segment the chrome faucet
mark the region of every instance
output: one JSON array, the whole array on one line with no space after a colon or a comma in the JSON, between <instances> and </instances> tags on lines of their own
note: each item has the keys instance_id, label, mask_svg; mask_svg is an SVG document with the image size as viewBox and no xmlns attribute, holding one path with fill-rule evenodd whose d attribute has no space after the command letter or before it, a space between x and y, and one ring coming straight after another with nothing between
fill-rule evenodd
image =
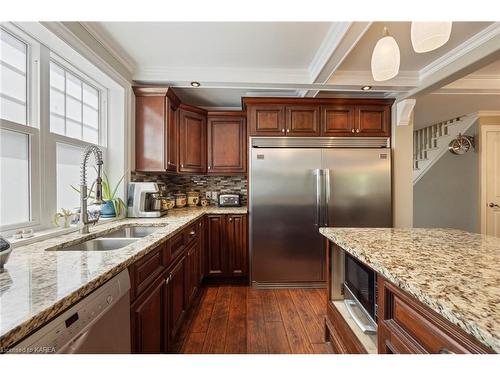
<instances>
[{"instance_id":1,"label":"chrome faucet","mask_svg":"<svg viewBox=\"0 0 500 375\"><path fill-rule=\"evenodd\" d=\"M100 215L99 213L96 219L89 220L87 208L87 200L91 196L87 194L87 183L86 179L87 165L88 160L91 154L93 155L97 166L97 179L92 184L90 191L92 191L95 183L96 189L94 203L100 205L103 203L102 196L102 167L103 163L102 156L102 151L97 146L91 145L92 146L87 146L83 153L81 166L80 195L80 218L79 223L80 229L80 233L84 234L89 233L89 224L94 224L98 222Z\"/></svg>"}]
</instances>

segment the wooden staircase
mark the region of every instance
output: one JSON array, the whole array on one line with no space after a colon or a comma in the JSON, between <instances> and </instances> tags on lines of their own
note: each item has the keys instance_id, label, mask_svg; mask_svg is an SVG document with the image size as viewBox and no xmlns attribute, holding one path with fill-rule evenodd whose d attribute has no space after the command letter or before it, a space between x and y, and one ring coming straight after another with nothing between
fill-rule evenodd
<instances>
[{"instance_id":1,"label":"wooden staircase","mask_svg":"<svg viewBox=\"0 0 500 375\"><path fill-rule=\"evenodd\" d=\"M448 146L451 140L457 137L459 133L464 134L478 119L478 113L467 114L460 116L414 131L414 144L413 149L414 153L413 158L414 162L413 169L413 184L415 185L425 174L448 150Z\"/></svg>"}]
</instances>

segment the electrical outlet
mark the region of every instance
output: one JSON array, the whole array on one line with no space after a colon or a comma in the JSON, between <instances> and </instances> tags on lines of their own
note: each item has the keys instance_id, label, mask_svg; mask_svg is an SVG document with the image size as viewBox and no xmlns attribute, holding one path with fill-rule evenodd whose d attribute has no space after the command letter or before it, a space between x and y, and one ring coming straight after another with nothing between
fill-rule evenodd
<instances>
[{"instance_id":1,"label":"electrical outlet","mask_svg":"<svg viewBox=\"0 0 500 375\"><path fill-rule=\"evenodd\" d=\"M206 198L211 199L211 192L210 191L206 191L205 196Z\"/></svg>"},{"instance_id":2,"label":"electrical outlet","mask_svg":"<svg viewBox=\"0 0 500 375\"><path fill-rule=\"evenodd\" d=\"M218 193L216 192L211 192L211 199L215 201L217 201L218 197Z\"/></svg>"}]
</instances>

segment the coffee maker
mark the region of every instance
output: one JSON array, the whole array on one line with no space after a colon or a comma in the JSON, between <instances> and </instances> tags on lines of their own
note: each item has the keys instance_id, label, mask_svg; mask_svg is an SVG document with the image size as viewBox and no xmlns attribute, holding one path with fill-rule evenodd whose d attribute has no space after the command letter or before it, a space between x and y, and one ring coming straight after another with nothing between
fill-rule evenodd
<instances>
[{"instance_id":1,"label":"coffee maker","mask_svg":"<svg viewBox=\"0 0 500 375\"><path fill-rule=\"evenodd\" d=\"M167 210L162 210L161 197L161 191L165 191L165 187L163 183L153 182L130 182L128 186L127 213L127 217L140 218L138 217L151 218L161 217L166 214Z\"/></svg>"}]
</instances>

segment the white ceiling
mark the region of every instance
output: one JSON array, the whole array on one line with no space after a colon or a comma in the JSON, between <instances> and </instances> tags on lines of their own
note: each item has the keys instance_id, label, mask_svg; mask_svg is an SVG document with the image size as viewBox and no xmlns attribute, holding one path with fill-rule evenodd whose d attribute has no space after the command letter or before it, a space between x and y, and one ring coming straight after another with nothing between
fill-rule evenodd
<instances>
[{"instance_id":1,"label":"white ceiling","mask_svg":"<svg viewBox=\"0 0 500 375\"><path fill-rule=\"evenodd\" d=\"M197 67L236 68L276 68L285 69L302 68L307 69L327 32L332 24L324 22L292 22L272 23L257 22L251 23L237 22L100 22L91 24L104 30L132 59L136 65L142 68L167 66L175 68Z\"/></svg>"},{"instance_id":2,"label":"white ceiling","mask_svg":"<svg viewBox=\"0 0 500 375\"><path fill-rule=\"evenodd\" d=\"M485 43L500 33L500 23L484 22L454 22L450 39L445 45L430 53L418 54L413 51L410 39L410 22L186 22L82 22L83 26L109 51L130 70L133 78L137 83L159 84L173 86L183 101L208 108L240 108L241 96L315 96L326 97L347 95L354 96L399 97L412 92L426 82L430 74L445 69L454 58ZM441 89L439 95L427 95L421 99L424 105L443 107L425 112L417 103L419 122L439 121L441 116L455 115L456 110L481 106L493 107L496 95L486 96L500 91L500 61L485 68L485 62L473 66L481 69L466 76L471 70L464 69L454 73L453 78L457 80ZM385 25L397 41L401 51L401 68L398 76L386 82L373 82L370 70L371 53ZM467 94L483 94L482 99L467 100ZM370 92L364 92L359 89L366 84L374 86ZM190 81L199 81L202 87L195 89L190 86Z\"/></svg>"}]
</instances>

